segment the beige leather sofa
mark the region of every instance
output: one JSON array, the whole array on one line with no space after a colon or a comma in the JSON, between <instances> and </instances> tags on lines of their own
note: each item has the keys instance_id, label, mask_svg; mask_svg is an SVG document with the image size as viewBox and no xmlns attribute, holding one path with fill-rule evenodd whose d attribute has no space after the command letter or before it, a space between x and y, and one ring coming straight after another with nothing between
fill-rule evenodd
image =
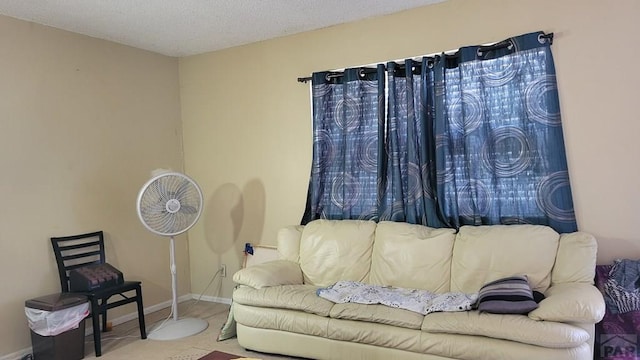
<instances>
[{"instance_id":1,"label":"beige leather sofa","mask_svg":"<svg viewBox=\"0 0 640 360\"><path fill-rule=\"evenodd\" d=\"M237 334L240 345L251 350L315 359L510 359L592 359L595 324L603 317L605 306L601 294L593 285L597 247L595 239L587 233L558 234L549 227L528 225L463 226L457 234L452 229L437 229L397 222L339 221L317 220L305 226L286 227L278 232L277 247L281 259L242 269L232 277L238 285L233 295L233 314L237 323ZM316 289L331 285L340 280L351 280L374 284L431 291L440 293L453 292L475 293L487 282L514 275L526 275L532 288L545 294L537 309L523 315L481 313L477 311L439 312L426 315L382 305L366 305L350 303L335 304L316 295Z\"/></svg>"}]
</instances>

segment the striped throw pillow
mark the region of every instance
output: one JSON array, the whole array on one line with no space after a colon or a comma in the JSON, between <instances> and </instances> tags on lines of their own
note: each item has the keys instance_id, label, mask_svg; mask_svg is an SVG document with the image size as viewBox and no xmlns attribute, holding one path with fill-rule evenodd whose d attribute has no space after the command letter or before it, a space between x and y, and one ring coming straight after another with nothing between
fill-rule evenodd
<instances>
[{"instance_id":1,"label":"striped throw pillow","mask_svg":"<svg viewBox=\"0 0 640 360\"><path fill-rule=\"evenodd\" d=\"M480 288L477 305L477 309L481 312L504 314L526 314L538 307L538 305L534 299L532 290L529 284L526 276L513 276L489 282Z\"/></svg>"}]
</instances>

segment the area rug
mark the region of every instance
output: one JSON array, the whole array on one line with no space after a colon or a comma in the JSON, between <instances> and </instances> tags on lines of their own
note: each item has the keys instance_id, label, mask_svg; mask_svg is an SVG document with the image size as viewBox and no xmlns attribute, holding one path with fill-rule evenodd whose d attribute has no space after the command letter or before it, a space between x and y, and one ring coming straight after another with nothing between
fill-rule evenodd
<instances>
[{"instance_id":1,"label":"area rug","mask_svg":"<svg viewBox=\"0 0 640 360\"><path fill-rule=\"evenodd\" d=\"M233 360L231 359L238 360L244 359L247 360L258 360L260 359L252 358L247 358L240 356L235 355L219 351L214 351L198 359L201 360Z\"/></svg>"}]
</instances>

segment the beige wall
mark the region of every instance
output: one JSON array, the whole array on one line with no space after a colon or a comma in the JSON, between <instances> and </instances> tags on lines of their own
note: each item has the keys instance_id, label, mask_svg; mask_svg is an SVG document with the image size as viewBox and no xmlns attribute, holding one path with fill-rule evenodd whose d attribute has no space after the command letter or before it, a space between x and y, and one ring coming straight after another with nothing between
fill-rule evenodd
<instances>
[{"instance_id":1,"label":"beige wall","mask_svg":"<svg viewBox=\"0 0 640 360\"><path fill-rule=\"evenodd\" d=\"M126 278L143 280L144 304L148 307L171 299L168 240L151 234L139 223L135 208L136 193L156 167L182 168L182 150L177 59L0 16L0 194L0 271L2 275L0 295L0 358L31 346L24 308L24 300L59 291L59 281L49 238L101 229L106 232L107 260L125 272ZM179 243L178 255L180 294L189 292L189 274L188 252L185 241ZM112 319L135 311L135 304L130 304L109 314Z\"/></svg>"},{"instance_id":2,"label":"beige wall","mask_svg":"<svg viewBox=\"0 0 640 360\"><path fill-rule=\"evenodd\" d=\"M640 236L633 229L640 215L640 168L636 159L640 153L640 117L636 111L640 70L634 63L639 55L637 16L640 12L640 2L636 0L601 1L597 0L450 0L443 3L410 11L211 53L180 59L180 74L186 170L201 182L205 190L207 207L202 221L190 233L190 252L193 292L202 291L220 262L226 263L230 274L239 268L244 242L274 244L277 230L282 226L298 223L303 213L311 158L311 140L309 86L296 82L296 78L318 71L433 53L466 45L502 40L507 37L538 30L556 33L556 40L552 48L555 56L571 178L579 228L597 236L600 244L599 262L607 262L616 257L640 257ZM221 288L221 296L230 298L233 284L228 277Z\"/></svg>"}]
</instances>

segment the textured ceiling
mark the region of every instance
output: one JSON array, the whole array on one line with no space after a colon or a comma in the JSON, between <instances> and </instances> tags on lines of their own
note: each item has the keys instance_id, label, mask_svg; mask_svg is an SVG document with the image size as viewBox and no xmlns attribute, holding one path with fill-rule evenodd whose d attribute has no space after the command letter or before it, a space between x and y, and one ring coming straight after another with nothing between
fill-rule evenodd
<instances>
[{"instance_id":1,"label":"textured ceiling","mask_svg":"<svg viewBox=\"0 0 640 360\"><path fill-rule=\"evenodd\" d=\"M119 43L171 56L187 56L326 27L339 24L392 13L440 2L446 0L0 0L0 14Z\"/></svg>"}]
</instances>

